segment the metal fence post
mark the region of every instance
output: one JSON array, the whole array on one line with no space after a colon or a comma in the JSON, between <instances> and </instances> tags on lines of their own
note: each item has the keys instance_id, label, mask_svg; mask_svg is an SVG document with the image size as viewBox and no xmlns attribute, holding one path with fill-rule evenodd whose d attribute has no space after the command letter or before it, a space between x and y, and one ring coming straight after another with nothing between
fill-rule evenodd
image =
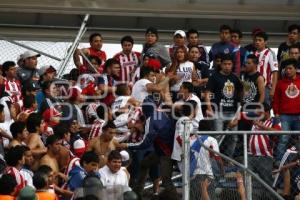
<instances>
[{"instance_id":1,"label":"metal fence post","mask_svg":"<svg viewBox=\"0 0 300 200\"><path fill-rule=\"evenodd\" d=\"M183 136L184 141L183 144L183 171L182 176L183 190L183 194L182 199L185 200L189 200L190 184L190 142L189 137L190 139L190 133L189 128L191 121L187 120L185 121L184 122L184 133L182 134Z\"/></svg>"},{"instance_id":2,"label":"metal fence post","mask_svg":"<svg viewBox=\"0 0 300 200\"><path fill-rule=\"evenodd\" d=\"M86 30L86 25L90 15L88 14L86 14L82 22L81 26L75 39L66 56L61 63L61 64L58 70L58 77L61 77L62 73L63 73L68 62L71 57L76 49L78 45L80 40L84 34L84 33Z\"/></svg>"},{"instance_id":3,"label":"metal fence post","mask_svg":"<svg viewBox=\"0 0 300 200\"><path fill-rule=\"evenodd\" d=\"M245 177L245 183L247 200L252 200L252 186L251 175L248 174L246 170L244 173ZM244 155L244 162L245 168L248 168L248 150L247 135L245 132L243 135L243 139Z\"/></svg>"}]
</instances>

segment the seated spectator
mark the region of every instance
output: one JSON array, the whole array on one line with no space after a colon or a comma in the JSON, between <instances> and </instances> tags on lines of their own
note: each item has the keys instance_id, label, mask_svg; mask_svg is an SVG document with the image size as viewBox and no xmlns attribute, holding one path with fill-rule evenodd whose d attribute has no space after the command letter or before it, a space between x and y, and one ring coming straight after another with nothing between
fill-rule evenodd
<instances>
[{"instance_id":1,"label":"seated spectator","mask_svg":"<svg viewBox=\"0 0 300 200\"><path fill-rule=\"evenodd\" d=\"M99 175L100 173L101 180L104 186L128 186L129 180L129 179L125 171L121 169L122 163L122 157L119 151L115 150L114 150L110 152L108 156L108 161L106 165L99 170Z\"/></svg>"},{"instance_id":2,"label":"seated spectator","mask_svg":"<svg viewBox=\"0 0 300 200\"><path fill-rule=\"evenodd\" d=\"M0 178L0 199L3 200L15 200L15 196L17 195L17 184L16 180L12 175L6 174Z\"/></svg>"},{"instance_id":3,"label":"seated spectator","mask_svg":"<svg viewBox=\"0 0 300 200\"><path fill-rule=\"evenodd\" d=\"M77 188L82 187L84 178L90 173L97 172L98 172L99 166L99 159L98 155L91 151L88 151L84 153L80 160L80 166L75 166L70 172L68 176L69 178L67 185L68 187L71 191L75 191Z\"/></svg>"},{"instance_id":4,"label":"seated spectator","mask_svg":"<svg viewBox=\"0 0 300 200\"><path fill-rule=\"evenodd\" d=\"M55 194L48 191L47 191L49 188L49 184L48 179L49 179L47 174L42 172L36 172L33 177L33 183L36 189L36 194L39 200L56 200L56 196Z\"/></svg>"},{"instance_id":5,"label":"seated spectator","mask_svg":"<svg viewBox=\"0 0 300 200\"><path fill-rule=\"evenodd\" d=\"M23 122L15 121L17 122L12 123L10 127L10 132L12 133L13 139L10 143L9 146L10 148L19 145L28 145L26 144L28 137L28 130L27 132L26 124Z\"/></svg>"}]
</instances>

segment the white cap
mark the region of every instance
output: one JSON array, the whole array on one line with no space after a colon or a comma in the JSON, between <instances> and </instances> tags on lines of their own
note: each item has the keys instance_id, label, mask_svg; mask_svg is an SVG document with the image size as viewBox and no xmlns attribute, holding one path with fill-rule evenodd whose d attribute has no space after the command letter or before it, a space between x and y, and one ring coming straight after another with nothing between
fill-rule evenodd
<instances>
[{"instance_id":1,"label":"white cap","mask_svg":"<svg viewBox=\"0 0 300 200\"><path fill-rule=\"evenodd\" d=\"M24 59L36 56L38 57L42 56L40 54L30 50L29 50L27 51L26 51L22 54L20 56L21 59Z\"/></svg>"},{"instance_id":2,"label":"white cap","mask_svg":"<svg viewBox=\"0 0 300 200\"><path fill-rule=\"evenodd\" d=\"M174 36L179 35L182 37L186 37L186 35L184 31L182 30L177 30L176 32L175 30Z\"/></svg>"},{"instance_id":3,"label":"white cap","mask_svg":"<svg viewBox=\"0 0 300 200\"><path fill-rule=\"evenodd\" d=\"M129 160L130 158L129 153L127 151L123 150L120 152L120 153L122 157L122 162L125 162Z\"/></svg>"}]
</instances>

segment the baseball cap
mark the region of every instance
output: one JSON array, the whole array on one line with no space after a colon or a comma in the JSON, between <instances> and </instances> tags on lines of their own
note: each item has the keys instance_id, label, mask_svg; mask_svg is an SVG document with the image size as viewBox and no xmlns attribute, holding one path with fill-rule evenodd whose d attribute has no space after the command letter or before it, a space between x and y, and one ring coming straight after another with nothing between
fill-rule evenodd
<instances>
[{"instance_id":1,"label":"baseball cap","mask_svg":"<svg viewBox=\"0 0 300 200\"><path fill-rule=\"evenodd\" d=\"M36 57L40 57L41 55L40 54L30 50L26 51L22 54L20 55L20 59L24 59L36 56Z\"/></svg>"},{"instance_id":2,"label":"baseball cap","mask_svg":"<svg viewBox=\"0 0 300 200\"><path fill-rule=\"evenodd\" d=\"M158 30L157 29L153 27L149 27L149 29L148 27L145 34L155 34L157 37L158 33Z\"/></svg>"},{"instance_id":3,"label":"baseball cap","mask_svg":"<svg viewBox=\"0 0 300 200\"><path fill-rule=\"evenodd\" d=\"M32 187L28 186L25 187L21 190L17 199L18 200L37 200L37 195L36 197L35 191Z\"/></svg>"},{"instance_id":4,"label":"baseball cap","mask_svg":"<svg viewBox=\"0 0 300 200\"><path fill-rule=\"evenodd\" d=\"M161 64L159 60L158 59L150 58L148 62L148 67L149 67L155 70L159 70L161 68Z\"/></svg>"},{"instance_id":5,"label":"baseball cap","mask_svg":"<svg viewBox=\"0 0 300 200\"><path fill-rule=\"evenodd\" d=\"M86 147L85 142L81 139L76 140L73 144L73 147L74 153L76 156L80 158L84 153L86 149Z\"/></svg>"},{"instance_id":6,"label":"baseball cap","mask_svg":"<svg viewBox=\"0 0 300 200\"><path fill-rule=\"evenodd\" d=\"M186 35L184 31L182 30L177 30L176 32L175 30L174 36L179 35L182 37L186 37Z\"/></svg>"},{"instance_id":7,"label":"baseball cap","mask_svg":"<svg viewBox=\"0 0 300 200\"><path fill-rule=\"evenodd\" d=\"M53 116L54 117L60 116L63 114L59 112L54 108L52 107L53 108L49 108L44 111L42 115L44 120L46 121L44 122L49 122Z\"/></svg>"},{"instance_id":8,"label":"baseball cap","mask_svg":"<svg viewBox=\"0 0 300 200\"><path fill-rule=\"evenodd\" d=\"M45 74L46 73L56 72L56 70L53 66L49 65L48 65L41 67L38 72L39 72L40 77L41 76Z\"/></svg>"}]
</instances>

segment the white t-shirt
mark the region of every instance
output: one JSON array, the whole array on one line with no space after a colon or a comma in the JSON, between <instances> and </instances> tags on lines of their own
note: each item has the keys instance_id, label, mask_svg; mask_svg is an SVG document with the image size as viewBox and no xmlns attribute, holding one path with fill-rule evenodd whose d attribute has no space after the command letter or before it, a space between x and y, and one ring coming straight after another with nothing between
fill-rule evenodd
<instances>
[{"instance_id":1,"label":"white t-shirt","mask_svg":"<svg viewBox=\"0 0 300 200\"><path fill-rule=\"evenodd\" d=\"M114 113L120 109L121 108L125 107L128 101L131 97L132 96L118 96L114 101L111 106L112 110L112 113Z\"/></svg>"},{"instance_id":2,"label":"white t-shirt","mask_svg":"<svg viewBox=\"0 0 300 200\"><path fill-rule=\"evenodd\" d=\"M169 89L174 92L178 92L180 90L180 86L181 86L183 82L192 82L192 74L194 66L194 64L192 62L188 61L185 62L180 64L176 72L177 74L181 79Z\"/></svg>"},{"instance_id":3,"label":"white t-shirt","mask_svg":"<svg viewBox=\"0 0 300 200\"><path fill-rule=\"evenodd\" d=\"M150 94L147 91L146 85L150 83L153 83L147 79L141 79L138 81L133 85L132 92L131 96L138 100L139 102L143 102L143 100Z\"/></svg>"},{"instance_id":4,"label":"white t-shirt","mask_svg":"<svg viewBox=\"0 0 300 200\"><path fill-rule=\"evenodd\" d=\"M194 129L194 131L198 131L199 124L200 120L204 119L201 106L201 102L199 98L195 95L193 94L185 101L191 100L195 101L197 104L197 110L196 115L193 119L192 122Z\"/></svg>"},{"instance_id":5,"label":"white t-shirt","mask_svg":"<svg viewBox=\"0 0 300 200\"><path fill-rule=\"evenodd\" d=\"M101 183L102 182L104 186L128 186L128 181L129 183L128 177L125 171L121 168L118 172L114 173L113 174L107 165L106 165L100 169L99 170L100 175L101 179Z\"/></svg>"}]
</instances>

